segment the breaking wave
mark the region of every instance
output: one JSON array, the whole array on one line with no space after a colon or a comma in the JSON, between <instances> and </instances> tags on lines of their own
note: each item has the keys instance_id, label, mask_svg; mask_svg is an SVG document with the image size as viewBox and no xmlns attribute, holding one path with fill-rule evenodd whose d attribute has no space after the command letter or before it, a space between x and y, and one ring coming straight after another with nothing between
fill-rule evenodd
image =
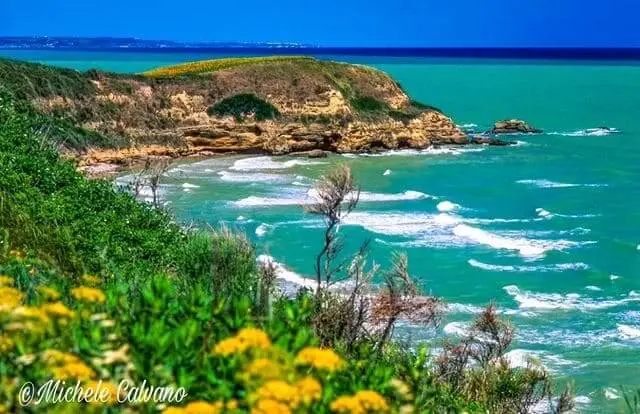
<instances>
[{"instance_id":1,"label":"breaking wave","mask_svg":"<svg viewBox=\"0 0 640 414\"><path fill-rule=\"evenodd\" d=\"M515 300L519 305L520 309L560 310L573 310L586 311L611 308L623 305L632 302L636 302L640 301L640 297L632 292L622 299L606 298L598 300L575 293L570 293L565 295L556 293L542 293L523 291L514 285L510 285L503 287L504 291Z\"/></svg>"},{"instance_id":2,"label":"breaking wave","mask_svg":"<svg viewBox=\"0 0 640 414\"><path fill-rule=\"evenodd\" d=\"M609 186L606 184L596 184L598 183L590 184L585 184L569 183L557 182L545 179L524 179L516 181L516 183L523 184L539 188L562 188L585 187L604 187Z\"/></svg>"},{"instance_id":3,"label":"breaking wave","mask_svg":"<svg viewBox=\"0 0 640 414\"><path fill-rule=\"evenodd\" d=\"M606 136L622 132L615 128L601 127L596 128L591 128L569 132L550 132L549 135L556 135L576 137L601 136Z\"/></svg>"},{"instance_id":4,"label":"breaking wave","mask_svg":"<svg viewBox=\"0 0 640 414\"><path fill-rule=\"evenodd\" d=\"M484 263L470 258L467 263L473 267L485 270L503 272L561 272L571 270L588 270L589 266L586 264L581 262L571 263L565 263L549 265L532 266L522 265L496 265Z\"/></svg>"},{"instance_id":5,"label":"breaking wave","mask_svg":"<svg viewBox=\"0 0 640 414\"><path fill-rule=\"evenodd\" d=\"M297 166L326 164L325 162L305 160L303 159L296 159L285 161L275 161L272 157L264 156L259 157L255 157L236 160L229 170L240 171L262 170L283 169L288 169Z\"/></svg>"},{"instance_id":6,"label":"breaking wave","mask_svg":"<svg viewBox=\"0 0 640 414\"><path fill-rule=\"evenodd\" d=\"M305 193L290 194L279 197L270 197L250 196L231 203L237 207L259 207L315 204L318 200L317 193L313 188ZM399 201L418 200L428 198L432 198L432 196L421 192L408 190L403 193L390 194L378 193L360 192L359 199L360 202L384 202Z\"/></svg>"}]
</instances>

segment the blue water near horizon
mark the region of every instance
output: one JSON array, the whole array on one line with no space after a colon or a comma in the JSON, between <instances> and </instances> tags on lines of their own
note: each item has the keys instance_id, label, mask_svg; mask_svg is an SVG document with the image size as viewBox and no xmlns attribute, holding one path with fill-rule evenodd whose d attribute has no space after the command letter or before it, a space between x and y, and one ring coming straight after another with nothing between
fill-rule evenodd
<instances>
[{"instance_id":1,"label":"blue water near horizon","mask_svg":"<svg viewBox=\"0 0 640 414\"><path fill-rule=\"evenodd\" d=\"M385 266L393 250L407 252L411 270L426 291L443 298L450 306L444 322L436 331L406 325L397 331L400 338L438 348L442 339L461 335L482 306L494 300L516 327L516 340L509 355L514 364L522 364L529 355L538 359L551 370L559 382L574 380L579 412L622 412L621 388L640 387L640 119L640 72L635 62L544 60L340 56L323 57L370 65L389 73L413 98L440 108L469 132L486 130L499 118L523 118L546 132L541 135L515 135L518 146L453 148L390 152L380 156L334 155L322 161L284 157L248 156L219 157L176 165L163 184L163 198L181 221L215 225L223 222L250 235L258 253L268 255L300 278L313 272L312 262L321 238L320 222L300 208L315 180L335 163L348 162L365 193L359 208L345 220L339 232L346 237L346 249L354 250L366 237L372 239L370 259ZM93 67L131 74L167 64L218 56L204 53L61 52L13 51L11 57L85 70Z\"/></svg>"}]
</instances>

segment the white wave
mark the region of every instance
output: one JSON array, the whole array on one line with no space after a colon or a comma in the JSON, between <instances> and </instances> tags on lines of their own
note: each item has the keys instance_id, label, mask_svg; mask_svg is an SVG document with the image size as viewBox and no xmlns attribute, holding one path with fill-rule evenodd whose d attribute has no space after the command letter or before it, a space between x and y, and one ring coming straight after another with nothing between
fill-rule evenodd
<instances>
[{"instance_id":1,"label":"white wave","mask_svg":"<svg viewBox=\"0 0 640 414\"><path fill-rule=\"evenodd\" d=\"M265 264L270 264L274 267L277 280L280 279L298 286L312 289L316 287L316 283L314 280L305 278L294 272L288 269L282 264L274 260L274 258L266 254L262 254L257 257L258 263Z\"/></svg>"},{"instance_id":2,"label":"white wave","mask_svg":"<svg viewBox=\"0 0 640 414\"><path fill-rule=\"evenodd\" d=\"M429 147L421 150L415 149L409 149L391 150L378 153L365 153L360 155L367 157L403 156L413 156L436 155L452 155L456 156L471 152L480 152L486 149L477 147L473 148L453 147Z\"/></svg>"},{"instance_id":3,"label":"white wave","mask_svg":"<svg viewBox=\"0 0 640 414\"><path fill-rule=\"evenodd\" d=\"M556 135L576 137L597 136L607 136L613 134L621 132L618 129L614 128L598 127L600 128L591 128L569 132L552 132L548 135Z\"/></svg>"},{"instance_id":4,"label":"white wave","mask_svg":"<svg viewBox=\"0 0 640 414\"><path fill-rule=\"evenodd\" d=\"M190 189L199 188L200 186L188 183L183 183L182 186L185 189Z\"/></svg>"},{"instance_id":5,"label":"white wave","mask_svg":"<svg viewBox=\"0 0 640 414\"><path fill-rule=\"evenodd\" d=\"M553 214L546 210L542 208L536 208L536 212L539 217L545 218L549 219L553 217Z\"/></svg>"},{"instance_id":6,"label":"white wave","mask_svg":"<svg viewBox=\"0 0 640 414\"><path fill-rule=\"evenodd\" d=\"M245 221L247 220L246 217L245 217L241 215L237 217L236 220L239 221Z\"/></svg>"},{"instance_id":7,"label":"white wave","mask_svg":"<svg viewBox=\"0 0 640 414\"><path fill-rule=\"evenodd\" d=\"M640 326L633 326L622 324L617 324L617 330L621 339L625 340L634 339L640 339Z\"/></svg>"},{"instance_id":8,"label":"white wave","mask_svg":"<svg viewBox=\"0 0 640 414\"><path fill-rule=\"evenodd\" d=\"M590 285L586 286L585 287L586 290L595 291L602 291L602 289L596 286Z\"/></svg>"},{"instance_id":9,"label":"white wave","mask_svg":"<svg viewBox=\"0 0 640 414\"><path fill-rule=\"evenodd\" d=\"M604 391L604 395L606 399L611 400L619 399L622 398L620 391L612 387L607 387L602 391Z\"/></svg>"},{"instance_id":10,"label":"white wave","mask_svg":"<svg viewBox=\"0 0 640 414\"><path fill-rule=\"evenodd\" d=\"M565 263L549 265L532 266L520 265L496 265L484 263L473 259L469 259L468 262L471 266L491 271L508 272L560 272L570 270L585 270L590 269L588 265L582 262L572 263Z\"/></svg>"},{"instance_id":11,"label":"white wave","mask_svg":"<svg viewBox=\"0 0 640 414\"><path fill-rule=\"evenodd\" d=\"M479 314L483 312L484 308L479 306L469 304L453 303L447 303L446 305L448 313L459 314Z\"/></svg>"},{"instance_id":12,"label":"white wave","mask_svg":"<svg viewBox=\"0 0 640 414\"><path fill-rule=\"evenodd\" d=\"M610 276L610 280L612 281L620 279L620 276L612 274Z\"/></svg>"},{"instance_id":13,"label":"white wave","mask_svg":"<svg viewBox=\"0 0 640 414\"><path fill-rule=\"evenodd\" d=\"M448 335L460 337L464 337L467 335L471 325L467 322L451 322L444 326L443 332Z\"/></svg>"},{"instance_id":14,"label":"white wave","mask_svg":"<svg viewBox=\"0 0 640 414\"><path fill-rule=\"evenodd\" d=\"M541 293L522 291L515 285L503 286L504 291L513 298L519 304L519 308L524 309L563 310L573 310L586 311L610 308L623 305L632 302L640 301L640 297L636 297L629 295L621 299L605 298L601 300L597 300L574 293L564 295L556 293Z\"/></svg>"},{"instance_id":15,"label":"white wave","mask_svg":"<svg viewBox=\"0 0 640 414\"><path fill-rule=\"evenodd\" d=\"M383 174L383 176L386 176L391 175L392 171L390 169L386 169Z\"/></svg>"},{"instance_id":16,"label":"white wave","mask_svg":"<svg viewBox=\"0 0 640 414\"><path fill-rule=\"evenodd\" d=\"M539 362L540 358L538 352L521 349L515 349L507 352L504 356L508 363L511 368L525 368L531 365Z\"/></svg>"},{"instance_id":17,"label":"white wave","mask_svg":"<svg viewBox=\"0 0 640 414\"><path fill-rule=\"evenodd\" d=\"M261 223L256 229L255 232L256 236L261 237L262 237L268 232L269 232L272 227L272 226L265 223Z\"/></svg>"},{"instance_id":18,"label":"white wave","mask_svg":"<svg viewBox=\"0 0 640 414\"><path fill-rule=\"evenodd\" d=\"M639 243L636 247L636 250L639 251L640 251L640 245Z\"/></svg>"},{"instance_id":19,"label":"white wave","mask_svg":"<svg viewBox=\"0 0 640 414\"><path fill-rule=\"evenodd\" d=\"M396 236L421 236L433 234L439 234L451 238L451 231L446 229L460 222L459 218L444 213L435 215L433 214L409 213L392 213L354 212L343 218L343 223L347 225L356 225L361 226L372 232L380 234Z\"/></svg>"},{"instance_id":20,"label":"white wave","mask_svg":"<svg viewBox=\"0 0 640 414\"><path fill-rule=\"evenodd\" d=\"M286 169L303 165L313 165L326 164L325 162L313 161L301 159L296 159L285 161L275 161L272 157L264 156L259 157L245 158L244 159L236 160L229 170L240 171L262 170L279 169Z\"/></svg>"},{"instance_id":21,"label":"white wave","mask_svg":"<svg viewBox=\"0 0 640 414\"><path fill-rule=\"evenodd\" d=\"M533 186L539 188L561 188L584 187L605 187L609 184L585 184L569 183L557 182L545 179L524 179L516 181L516 183L528 185Z\"/></svg>"},{"instance_id":22,"label":"white wave","mask_svg":"<svg viewBox=\"0 0 640 414\"><path fill-rule=\"evenodd\" d=\"M300 193L279 197L268 197L250 196L240 200L231 203L238 207L258 207L275 206L298 205L307 205L317 203L319 198L315 189L311 189L304 193ZM432 196L416 191L406 191L403 193L390 194L361 192L359 198L359 202L380 202L403 201L424 199ZM355 197L354 193L349 197Z\"/></svg>"},{"instance_id":23,"label":"white wave","mask_svg":"<svg viewBox=\"0 0 640 414\"><path fill-rule=\"evenodd\" d=\"M441 212L449 212L460 209L461 207L459 204L453 203L449 201L443 201L439 203L438 203L436 208Z\"/></svg>"},{"instance_id":24,"label":"white wave","mask_svg":"<svg viewBox=\"0 0 640 414\"><path fill-rule=\"evenodd\" d=\"M538 351L522 349L515 349L508 352L504 355L511 368L524 368L528 367L541 369L543 368L553 373L557 372L562 367L576 364L574 363L576 362L565 359L558 355L543 351Z\"/></svg>"},{"instance_id":25,"label":"white wave","mask_svg":"<svg viewBox=\"0 0 640 414\"><path fill-rule=\"evenodd\" d=\"M228 171L219 171L217 174L219 175L221 180L229 182L257 182L278 183L282 183L290 181L291 177L287 175L273 174L255 173L243 174L239 173L235 173Z\"/></svg>"},{"instance_id":26,"label":"white wave","mask_svg":"<svg viewBox=\"0 0 640 414\"><path fill-rule=\"evenodd\" d=\"M342 153L341 156L352 159L357 158L358 156L357 154L349 153Z\"/></svg>"},{"instance_id":27,"label":"white wave","mask_svg":"<svg viewBox=\"0 0 640 414\"><path fill-rule=\"evenodd\" d=\"M587 396L577 396L574 398L574 402L577 404L582 405L587 405L592 403L591 398L590 398Z\"/></svg>"},{"instance_id":28,"label":"white wave","mask_svg":"<svg viewBox=\"0 0 640 414\"><path fill-rule=\"evenodd\" d=\"M460 125L455 125L459 128L464 129L470 129L477 128L478 126L477 124L473 123L467 123Z\"/></svg>"},{"instance_id":29,"label":"white wave","mask_svg":"<svg viewBox=\"0 0 640 414\"><path fill-rule=\"evenodd\" d=\"M477 243L489 246L496 249L517 250L520 255L528 257L540 257L548 250L554 249L554 246L546 245L528 240L524 238L511 238L505 237L477 228L463 224L459 224L453 228L454 235L471 240Z\"/></svg>"}]
</instances>

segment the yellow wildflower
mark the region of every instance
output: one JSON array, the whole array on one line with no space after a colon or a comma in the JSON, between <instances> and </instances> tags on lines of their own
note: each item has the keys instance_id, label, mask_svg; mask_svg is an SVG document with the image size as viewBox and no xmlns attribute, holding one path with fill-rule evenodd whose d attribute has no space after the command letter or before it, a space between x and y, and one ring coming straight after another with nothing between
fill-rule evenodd
<instances>
[{"instance_id":1,"label":"yellow wildflower","mask_svg":"<svg viewBox=\"0 0 640 414\"><path fill-rule=\"evenodd\" d=\"M75 288L71 290L71 295L77 300L87 302L92 302L103 303L106 298L104 293L100 289L84 286L80 286L82 287Z\"/></svg>"},{"instance_id":2,"label":"yellow wildflower","mask_svg":"<svg viewBox=\"0 0 640 414\"><path fill-rule=\"evenodd\" d=\"M284 381L280 380L270 380L263 385L256 391L256 395L259 400L273 400L281 403L293 408L297 407L300 402L300 398L298 389Z\"/></svg>"},{"instance_id":3,"label":"yellow wildflower","mask_svg":"<svg viewBox=\"0 0 640 414\"><path fill-rule=\"evenodd\" d=\"M24 252L16 249L17 250L11 250L9 254L15 258L19 260L21 260L25 258L26 256Z\"/></svg>"},{"instance_id":4,"label":"yellow wildflower","mask_svg":"<svg viewBox=\"0 0 640 414\"><path fill-rule=\"evenodd\" d=\"M90 381L84 384L85 385L85 389L89 389L93 390L94 395L91 399L91 403L100 405L105 404L111 406L115 405L118 401L118 387L111 382L105 381L99 380L101 381Z\"/></svg>"},{"instance_id":5,"label":"yellow wildflower","mask_svg":"<svg viewBox=\"0 0 640 414\"><path fill-rule=\"evenodd\" d=\"M11 286L14 284L14 280L11 277L3 275L0 275L0 287L6 287Z\"/></svg>"},{"instance_id":6,"label":"yellow wildflower","mask_svg":"<svg viewBox=\"0 0 640 414\"><path fill-rule=\"evenodd\" d=\"M55 365L59 365L75 363L80 362L79 358L72 354L64 352L54 349L47 349L42 353L41 358L44 363L51 366Z\"/></svg>"},{"instance_id":7,"label":"yellow wildflower","mask_svg":"<svg viewBox=\"0 0 640 414\"><path fill-rule=\"evenodd\" d=\"M254 328L244 328L238 332L235 336L220 341L214 348L214 353L224 356L228 356L232 354L241 353L251 349L267 349L271 344L269 337L264 331Z\"/></svg>"},{"instance_id":8,"label":"yellow wildflower","mask_svg":"<svg viewBox=\"0 0 640 414\"><path fill-rule=\"evenodd\" d=\"M86 274L82 276L82 280L86 283L92 285L100 284L102 281L99 277L87 274Z\"/></svg>"},{"instance_id":9,"label":"yellow wildflower","mask_svg":"<svg viewBox=\"0 0 640 414\"><path fill-rule=\"evenodd\" d=\"M338 398L331 403L330 408L332 411L340 413L361 414L372 412L375 413L389 412L389 407L387 401L381 395L374 391L365 390L357 392L354 396L343 396Z\"/></svg>"},{"instance_id":10,"label":"yellow wildflower","mask_svg":"<svg viewBox=\"0 0 640 414\"><path fill-rule=\"evenodd\" d=\"M253 361L247 366L246 371L246 376L250 378L271 379L279 378L281 369L277 364L266 358L260 358Z\"/></svg>"},{"instance_id":11,"label":"yellow wildflower","mask_svg":"<svg viewBox=\"0 0 640 414\"><path fill-rule=\"evenodd\" d=\"M42 305L42 310L50 316L54 318L61 318L59 319L68 318L72 318L74 314L68 307L61 302L56 302L54 303L50 303Z\"/></svg>"},{"instance_id":12,"label":"yellow wildflower","mask_svg":"<svg viewBox=\"0 0 640 414\"><path fill-rule=\"evenodd\" d=\"M75 379L82 380L87 380L95 377L95 372L83 362L75 362L73 363L69 363L55 368L54 367L52 371L55 378L61 380Z\"/></svg>"},{"instance_id":13,"label":"yellow wildflower","mask_svg":"<svg viewBox=\"0 0 640 414\"><path fill-rule=\"evenodd\" d=\"M184 414L217 414L222 412L224 406L222 402L209 403L201 401L196 401L188 404L184 409Z\"/></svg>"},{"instance_id":14,"label":"yellow wildflower","mask_svg":"<svg viewBox=\"0 0 640 414\"><path fill-rule=\"evenodd\" d=\"M298 390L302 400L305 404L309 404L314 401L321 399L322 393L322 387L320 383L315 379L311 377L305 377L295 383L295 386Z\"/></svg>"},{"instance_id":15,"label":"yellow wildflower","mask_svg":"<svg viewBox=\"0 0 640 414\"><path fill-rule=\"evenodd\" d=\"M49 300L54 301L59 299L60 297L60 293L56 290L52 288L45 286L39 286L38 291L42 296L45 300Z\"/></svg>"},{"instance_id":16,"label":"yellow wildflower","mask_svg":"<svg viewBox=\"0 0 640 414\"><path fill-rule=\"evenodd\" d=\"M0 312L8 312L13 310L19 306L24 296L24 294L18 290L12 287L0 286Z\"/></svg>"},{"instance_id":17,"label":"yellow wildflower","mask_svg":"<svg viewBox=\"0 0 640 414\"><path fill-rule=\"evenodd\" d=\"M41 324L48 324L50 320L46 312L42 309L37 307L27 306L19 306L13 310L11 314L14 319L20 321L30 321Z\"/></svg>"},{"instance_id":18,"label":"yellow wildflower","mask_svg":"<svg viewBox=\"0 0 640 414\"><path fill-rule=\"evenodd\" d=\"M15 345L14 341L8 336L6 335L0 335L0 354L4 354L10 352L13 348Z\"/></svg>"},{"instance_id":19,"label":"yellow wildflower","mask_svg":"<svg viewBox=\"0 0 640 414\"><path fill-rule=\"evenodd\" d=\"M255 407L252 407L251 414L289 414L293 411L286 405L274 400L268 399L263 400L259 400Z\"/></svg>"},{"instance_id":20,"label":"yellow wildflower","mask_svg":"<svg viewBox=\"0 0 640 414\"><path fill-rule=\"evenodd\" d=\"M308 365L318 369L323 369L331 372L340 369L344 364L343 360L333 350L314 347L307 347L299 352L296 358L296 362L301 365Z\"/></svg>"},{"instance_id":21,"label":"yellow wildflower","mask_svg":"<svg viewBox=\"0 0 640 414\"><path fill-rule=\"evenodd\" d=\"M238 409L238 404L237 400L233 399L227 402L225 406L226 406L226 410L230 411L234 411Z\"/></svg>"},{"instance_id":22,"label":"yellow wildflower","mask_svg":"<svg viewBox=\"0 0 640 414\"><path fill-rule=\"evenodd\" d=\"M400 380L396 378L393 378L390 382L391 386L396 390L398 394L406 399L411 399L411 392L410 388L407 384Z\"/></svg>"}]
</instances>

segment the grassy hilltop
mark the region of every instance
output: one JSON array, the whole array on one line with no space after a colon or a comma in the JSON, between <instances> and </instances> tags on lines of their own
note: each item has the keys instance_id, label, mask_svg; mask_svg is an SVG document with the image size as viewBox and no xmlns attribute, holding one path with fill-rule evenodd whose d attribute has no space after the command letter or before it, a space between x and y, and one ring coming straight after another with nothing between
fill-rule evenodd
<instances>
[{"instance_id":1,"label":"grassy hilltop","mask_svg":"<svg viewBox=\"0 0 640 414\"><path fill-rule=\"evenodd\" d=\"M410 349L391 340L392 325L412 309L437 310L442 302L420 295L414 289L403 261L383 276L373 303L361 291L345 297L325 289L304 293L293 299L281 297L274 288L274 268L257 264L254 249L245 238L222 229L212 232L183 230L168 213L136 201L130 194L116 191L110 182L86 179L71 161L62 160L58 151L62 138L75 138L65 145L113 145L112 136L78 126L76 116L108 116L110 104L95 98L100 86L133 94L125 84L168 86L162 78L81 73L3 60L0 78L0 413L24 411L17 396L22 383L41 384L52 378L108 390L109 400L102 404L43 404L26 407L29 412L260 413L372 413L526 412L527 407L552 395L548 376L540 367L512 368L501 358L514 332L489 308L475 324L469 337L445 345L441 357L430 356L427 348ZM188 398L169 407L155 402L116 404L117 384L123 380L160 386L186 387ZM280 69L294 72L296 65L325 70L361 71L344 66L303 60L277 63ZM69 104L66 115L46 110L49 101L61 98ZM351 186L339 186L340 175L328 175L336 180L318 188L327 193ZM181 81L183 89L195 82L212 82L209 78L193 80L190 76L171 79L170 86ZM364 274L357 254L352 269L360 282ZM300 76L298 81L306 84L319 78ZM259 66L236 67L242 71L257 71ZM155 114L149 114L141 122L156 122ZM217 99L225 96L223 87L215 90ZM568 408L563 398L558 411ZM436 313L426 317L435 323ZM239 87L233 77L227 81Z\"/></svg>"}]
</instances>

